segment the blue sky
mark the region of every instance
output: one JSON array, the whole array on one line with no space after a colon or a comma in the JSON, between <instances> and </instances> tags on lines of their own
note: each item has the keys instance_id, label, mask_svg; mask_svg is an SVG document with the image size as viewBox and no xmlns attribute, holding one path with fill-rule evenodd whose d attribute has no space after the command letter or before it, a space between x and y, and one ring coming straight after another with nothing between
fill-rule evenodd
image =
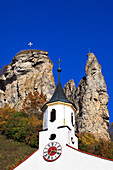
<instances>
[{"instance_id":1,"label":"blue sky","mask_svg":"<svg viewBox=\"0 0 113 170\"><path fill-rule=\"evenodd\" d=\"M14 56L20 51L25 49L29 49L27 44L31 41L33 44L32 48L35 49L44 50L48 51L48 54L54 65L54 72L55 82L57 83L58 76L56 71L58 66L56 63L60 57L63 62L61 65L62 69L61 78L63 87L70 79L74 79L76 86L77 86L82 77L85 76L85 67L87 59L87 54L90 48L97 58L102 67L102 72L105 78L108 90L109 97L110 97L109 101L108 106L110 117L110 122L113 122L113 69L113 56L112 52L113 46L113 0L56 0L19 0L1 0L0 5L0 69L4 65L9 64Z\"/></svg>"}]
</instances>

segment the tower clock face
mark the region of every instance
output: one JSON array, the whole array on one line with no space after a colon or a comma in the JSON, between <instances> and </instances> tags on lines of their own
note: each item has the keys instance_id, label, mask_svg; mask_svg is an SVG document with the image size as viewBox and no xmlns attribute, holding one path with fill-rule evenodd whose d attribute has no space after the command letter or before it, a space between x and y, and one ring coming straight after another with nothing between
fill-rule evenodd
<instances>
[{"instance_id":1,"label":"tower clock face","mask_svg":"<svg viewBox=\"0 0 113 170\"><path fill-rule=\"evenodd\" d=\"M52 162L50 161L54 161L59 158L62 152L62 148L60 144L57 142L52 142L48 144L47 144L44 149L43 152L43 158L47 161Z\"/></svg>"}]
</instances>

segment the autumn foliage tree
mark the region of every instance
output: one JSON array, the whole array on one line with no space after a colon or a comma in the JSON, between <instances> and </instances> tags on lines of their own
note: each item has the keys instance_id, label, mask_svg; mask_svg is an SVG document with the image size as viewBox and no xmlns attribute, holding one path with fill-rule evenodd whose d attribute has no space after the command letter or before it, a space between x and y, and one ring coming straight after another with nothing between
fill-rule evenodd
<instances>
[{"instance_id":1,"label":"autumn foliage tree","mask_svg":"<svg viewBox=\"0 0 113 170\"><path fill-rule=\"evenodd\" d=\"M28 93L28 94L25 99L24 102L22 111L29 114L29 115L33 115L33 114L39 118L42 118L42 113L41 109L45 103L46 101L46 96L42 94L44 93L39 94L39 92L35 91L32 93L33 92Z\"/></svg>"},{"instance_id":2,"label":"autumn foliage tree","mask_svg":"<svg viewBox=\"0 0 113 170\"><path fill-rule=\"evenodd\" d=\"M25 100L25 102L23 108L23 110L19 112L14 109L10 108L7 104L4 108L0 108L0 130L1 134L3 134L7 136L7 138L11 138L18 141L23 142L30 145L30 146L38 148L38 144L39 140L38 141L39 135L39 130L43 129L42 128L42 124L43 124L41 108L45 102L46 101L46 97L42 94L40 96L38 92L34 92L33 94L31 93L30 92Z\"/></svg>"},{"instance_id":3,"label":"autumn foliage tree","mask_svg":"<svg viewBox=\"0 0 113 170\"><path fill-rule=\"evenodd\" d=\"M15 109L10 108L9 105L6 104L4 108L0 108L0 130L2 134L5 134L6 130L6 126L8 121L11 119L13 114L15 113Z\"/></svg>"},{"instance_id":4,"label":"autumn foliage tree","mask_svg":"<svg viewBox=\"0 0 113 170\"><path fill-rule=\"evenodd\" d=\"M89 133L83 133L79 134L79 149L88 153L89 153L100 156L105 158L112 159L113 161L113 142L109 141L106 141L103 139L96 140L93 134Z\"/></svg>"}]
</instances>

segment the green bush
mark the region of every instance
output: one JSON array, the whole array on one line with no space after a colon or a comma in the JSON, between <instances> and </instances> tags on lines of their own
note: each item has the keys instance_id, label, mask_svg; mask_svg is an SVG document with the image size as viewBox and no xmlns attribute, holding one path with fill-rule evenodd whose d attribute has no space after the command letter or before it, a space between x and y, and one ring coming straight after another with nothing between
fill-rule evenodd
<instances>
[{"instance_id":1,"label":"green bush","mask_svg":"<svg viewBox=\"0 0 113 170\"><path fill-rule=\"evenodd\" d=\"M17 141L23 142L30 145L30 146L38 148L38 140L39 136L38 132L41 128L42 130L42 120L39 120L37 116L33 115L28 115L27 113L21 112L17 112L13 109L12 109L8 106L5 107L7 108L0 109L0 129L1 133L7 136L7 138L11 138Z\"/></svg>"}]
</instances>

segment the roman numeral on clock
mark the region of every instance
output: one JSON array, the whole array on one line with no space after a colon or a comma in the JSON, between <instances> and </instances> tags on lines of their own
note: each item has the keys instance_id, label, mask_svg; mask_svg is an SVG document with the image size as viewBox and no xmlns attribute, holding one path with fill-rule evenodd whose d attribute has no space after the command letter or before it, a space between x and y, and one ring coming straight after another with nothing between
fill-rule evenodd
<instances>
[{"instance_id":1,"label":"roman numeral on clock","mask_svg":"<svg viewBox=\"0 0 113 170\"><path fill-rule=\"evenodd\" d=\"M49 155L47 154L43 155L46 157Z\"/></svg>"}]
</instances>

